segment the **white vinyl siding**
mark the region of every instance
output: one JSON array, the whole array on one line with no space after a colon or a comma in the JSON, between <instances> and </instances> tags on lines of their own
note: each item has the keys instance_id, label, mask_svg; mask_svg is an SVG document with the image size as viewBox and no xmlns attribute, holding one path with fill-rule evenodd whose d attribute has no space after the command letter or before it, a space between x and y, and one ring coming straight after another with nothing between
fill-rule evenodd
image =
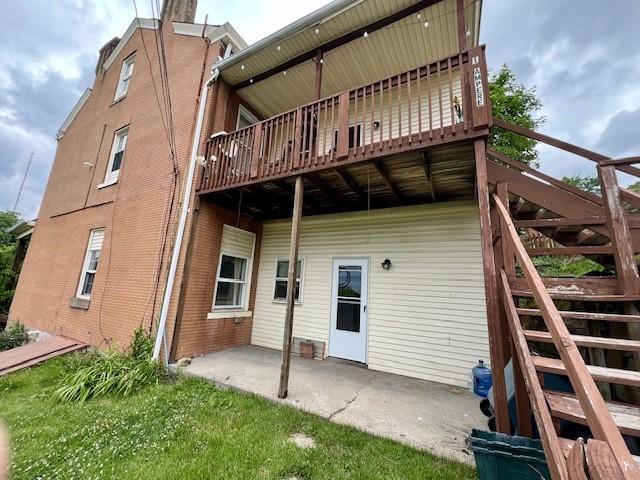
<instances>
[{"instance_id":1,"label":"white vinyl siding","mask_svg":"<svg viewBox=\"0 0 640 480\"><path fill-rule=\"evenodd\" d=\"M84 298L90 298L91 293L99 260L104 237L104 229L91 230L83 264L77 291L77 297Z\"/></svg>"},{"instance_id":2,"label":"white vinyl siding","mask_svg":"<svg viewBox=\"0 0 640 480\"><path fill-rule=\"evenodd\" d=\"M357 106L355 100L350 101L349 109L350 141L350 146L365 146L379 142L429 131L430 127L434 132L442 127L449 127L453 124L463 121L461 80L459 69L452 69L450 89L448 73L442 72L439 79L437 74L432 74L430 81L425 77L421 78L419 87L416 79L411 80L410 86L405 83L400 87L384 88L381 95L379 89L374 96L368 94L365 99L359 96ZM332 108L330 104L327 108L315 112L318 131L316 145L317 155L329 154L335 148L336 130L338 126L339 107L337 101ZM295 136L295 128L285 121L269 150L269 158L273 159L282 156L288 145L293 145ZM354 134L353 127L360 125L359 138ZM288 119L293 122L296 115L290 115ZM458 102L459 110L455 107L455 98ZM377 121L378 129L373 125Z\"/></svg>"},{"instance_id":3,"label":"white vinyl siding","mask_svg":"<svg viewBox=\"0 0 640 480\"><path fill-rule=\"evenodd\" d=\"M120 172L124 158L126 146L128 138L128 127L125 127L115 132L111 151L104 181L98 188L105 187L114 184L118 181Z\"/></svg>"},{"instance_id":4,"label":"white vinyl siding","mask_svg":"<svg viewBox=\"0 0 640 480\"><path fill-rule=\"evenodd\" d=\"M305 259L303 283L304 303L295 307L294 336L325 342L329 341L332 270L332 259L343 257L370 258L368 313L368 367L373 369L466 387L469 372L480 358L488 362L489 357L480 233L477 203L464 201L379 210L303 218L301 230L300 253ZM274 265L277 258L287 257L290 238L290 221L271 221L264 224L259 266L252 338L252 344L281 349L286 305L273 301ZM384 270L380 264L388 257L392 263L390 270Z\"/></svg>"},{"instance_id":5,"label":"white vinyl siding","mask_svg":"<svg viewBox=\"0 0 640 480\"><path fill-rule=\"evenodd\" d=\"M214 293L213 302L213 309L246 309L248 301L249 288L248 287L251 283L251 276L255 243L255 234L250 232L227 225L224 225L221 243L220 254L218 265L218 271ZM232 305L216 305L216 296L221 279L220 270L222 260L224 256L245 260L244 269L242 280L243 287L239 300Z\"/></svg>"},{"instance_id":6,"label":"white vinyl siding","mask_svg":"<svg viewBox=\"0 0 640 480\"><path fill-rule=\"evenodd\" d=\"M123 61L119 78L115 94L114 101L116 101L126 96L129 86L134 67L135 60L135 56L133 54Z\"/></svg>"}]
</instances>

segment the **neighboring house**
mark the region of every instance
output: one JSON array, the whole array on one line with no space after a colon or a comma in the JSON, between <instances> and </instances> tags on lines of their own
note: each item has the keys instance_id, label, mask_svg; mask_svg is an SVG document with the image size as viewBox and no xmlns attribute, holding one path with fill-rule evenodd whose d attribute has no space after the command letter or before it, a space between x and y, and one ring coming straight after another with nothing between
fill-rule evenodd
<instances>
[{"instance_id":1,"label":"neighboring house","mask_svg":"<svg viewBox=\"0 0 640 480\"><path fill-rule=\"evenodd\" d=\"M14 235L17 243L17 246L12 268L13 271L16 275L16 282L21 270L29 245L36 222L36 220L25 220L17 223L7 230L10 234ZM14 284L11 288L15 288Z\"/></svg>"},{"instance_id":2,"label":"neighboring house","mask_svg":"<svg viewBox=\"0 0 640 480\"><path fill-rule=\"evenodd\" d=\"M627 224L620 198L635 205L640 197L617 188L615 168L637 175L631 158L609 163L606 157L492 118L484 47L478 45L481 5L480 0L336 0L247 48L228 24L217 27L191 24L196 2L169 1L160 31L154 20L135 20L123 38L102 48L95 83L61 128L56 157L11 310L11 320L101 346L113 340L124 346L138 324L158 333L155 353L171 361L247 344L285 350L281 396L286 395L287 352L311 341L316 358L335 357L362 363L372 369L464 387L477 359L490 359L493 367L497 429L510 432L503 368L515 352L523 369L515 368L519 433L531 434L526 380L539 424L550 415L533 371L568 374L578 397L553 403L553 416L586 423L599 433L608 415L590 374L607 383L640 386L640 376L628 368L640 349L640 343L632 337L616 343L603 336L570 337L549 295L568 301L628 303L640 299L640 281L633 257L638 221ZM531 137L599 163L604 200L558 181L485 147L492 126ZM600 279L538 279L532 265L524 263L526 278L515 275L514 247L522 263L529 258L507 217L511 211L519 228L534 228L566 248L538 248L535 254L607 255L619 276ZM155 89L162 90L155 47L163 34L173 117L174 166ZM601 354L597 371L588 371L575 345L624 351L612 369ZM604 315L580 304L581 311L563 313L568 318L636 324L640 316ZM529 356L526 340L555 344L563 360ZM550 332L523 331L517 315L542 317ZM607 424L600 438L609 442L618 460L625 456ZM510 305L512 296L537 299L540 310ZM560 451L548 427L541 431L547 453ZM582 405L597 405L582 418L574 410ZM552 467L563 463L552 455Z\"/></svg>"}]
</instances>

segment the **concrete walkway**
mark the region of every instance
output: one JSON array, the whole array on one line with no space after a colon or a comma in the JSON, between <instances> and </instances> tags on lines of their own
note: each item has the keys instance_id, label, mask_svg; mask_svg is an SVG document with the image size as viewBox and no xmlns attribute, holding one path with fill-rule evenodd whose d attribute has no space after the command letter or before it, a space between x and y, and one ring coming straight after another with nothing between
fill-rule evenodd
<instances>
[{"instance_id":1,"label":"concrete walkway","mask_svg":"<svg viewBox=\"0 0 640 480\"><path fill-rule=\"evenodd\" d=\"M389 438L442 456L473 464L473 456L466 445L466 439L473 427L486 428L486 419L478 409L479 399L465 389L375 371L330 359L321 361L292 358L288 398L284 400L277 399L281 352L254 346L248 346L214 353L193 359L191 364L183 369L186 373L207 378L221 385L252 393L314 413L336 422L349 425L373 434Z\"/></svg>"}]
</instances>

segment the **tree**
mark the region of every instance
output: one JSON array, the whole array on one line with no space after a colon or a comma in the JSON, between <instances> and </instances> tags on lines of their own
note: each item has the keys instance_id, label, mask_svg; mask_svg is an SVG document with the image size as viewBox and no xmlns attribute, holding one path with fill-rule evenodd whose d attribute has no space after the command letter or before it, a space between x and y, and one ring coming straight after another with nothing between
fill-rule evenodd
<instances>
[{"instance_id":1,"label":"tree","mask_svg":"<svg viewBox=\"0 0 640 480\"><path fill-rule=\"evenodd\" d=\"M597 195L601 195L601 189L599 180L596 175L575 175L571 176L566 176L562 178L562 181L568 184L579 188L590 193Z\"/></svg>"},{"instance_id":2,"label":"tree","mask_svg":"<svg viewBox=\"0 0 640 480\"><path fill-rule=\"evenodd\" d=\"M19 222L20 218L15 212L5 211L0 212L0 313L4 313L8 312L14 293L13 287L15 278L15 274L13 270L13 264L16 252L16 240L14 236L6 231L12 226Z\"/></svg>"},{"instance_id":3,"label":"tree","mask_svg":"<svg viewBox=\"0 0 640 480\"><path fill-rule=\"evenodd\" d=\"M519 125L525 128L534 130L544 122L544 118L537 115L537 113L543 105L535 93L535 88L527 88L521 84L517 83L515 76L506 63L498 72L490 77L489 86L493 116L505 121ZM494 127L489 137L489 146L494 150L504 154L516 160L534 167L538 167L538 154L535 148L537 143L535 140Z\"/></svg>"}]
</instances>

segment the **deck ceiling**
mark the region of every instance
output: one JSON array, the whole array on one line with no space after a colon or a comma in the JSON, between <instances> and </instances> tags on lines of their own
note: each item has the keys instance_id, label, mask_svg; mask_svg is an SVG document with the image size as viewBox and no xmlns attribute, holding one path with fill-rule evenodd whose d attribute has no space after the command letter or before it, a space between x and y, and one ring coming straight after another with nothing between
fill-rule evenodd
<instances>
[{"instance_id":1,"label":"deck ceiling","mask_svg":"<svg viewBox=\"0 0 640 480\"><path fill-rule=\"evenodd\" d=\"M454 54L459 51L457 27L456 0L442 0L421 11L420 18L414 14L337 48L324 53L321 97L325 97L411 69ZM326 43L395 13L415 4L416 0L364 0L354 2L354 6L317 24L310 25L299 33L261 49L250 56L222 70L221 77L232 86L244 82L301 54L313 50ZM314 101L315 61L309 60L282 72L238 90L241 97L255 108L266 118ZM476 45L479 33L480 0L465 0L465 16L470 35L468 41L470 47ZM428 28L424 26L425 20L429 22Z\"/></svg>"},{"instance_id":2,"label":"deck ceiling","mask_svg":"<svg viewBox=\"0 0 640 480\"><path fill-rule=\"evenodd\" d=\"M391 207L473 198L475 171L473 142L461 142L429 150L424 155L419 152L389 158L375 162L362 163L305 175L305 185L303 215L307 216L341 212ZM202 198L206 201L210 201L226 209L260 220L291 217L294 187L293 178L273 181L227 191L208 194ZM428 170L431 176L431 183L427 175Z\"/></svg>"}]
</instances>

